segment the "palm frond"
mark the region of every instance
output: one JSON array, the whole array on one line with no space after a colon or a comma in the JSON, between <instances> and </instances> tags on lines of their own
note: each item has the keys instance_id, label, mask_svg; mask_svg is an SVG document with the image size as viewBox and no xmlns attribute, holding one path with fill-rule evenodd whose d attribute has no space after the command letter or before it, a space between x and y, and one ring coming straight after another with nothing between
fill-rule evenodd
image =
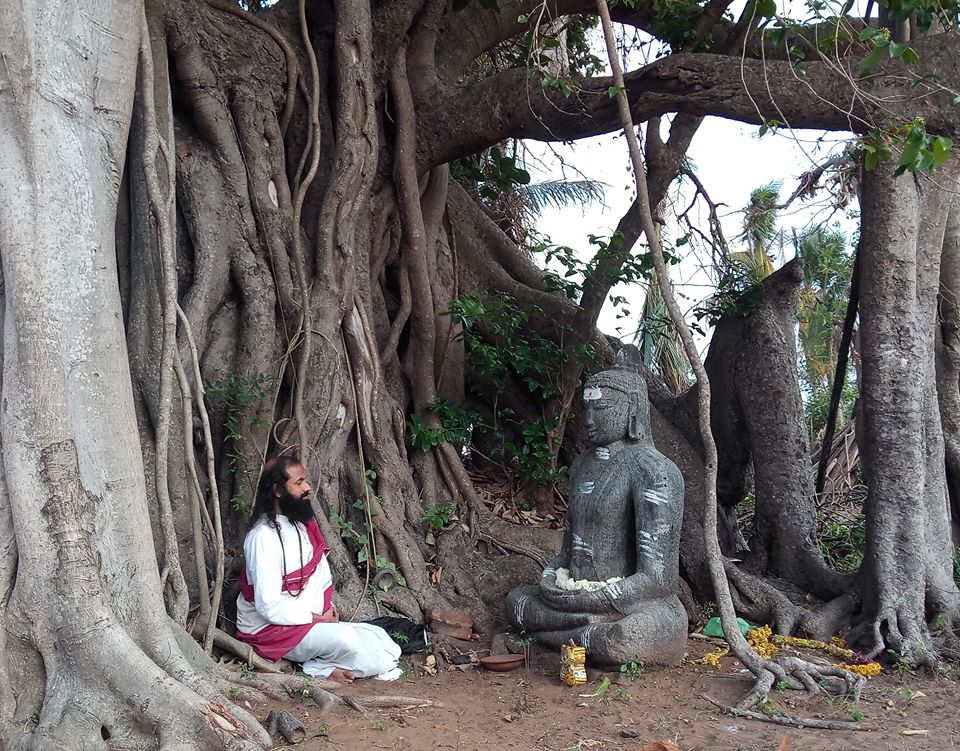
<instances>
[{"instance_id":1,"label":"palm frond","mask_svg":"<svg viewBox=\"0 0 960 751\"><path fill-rule=\"evenodd\" d=\"M595 202L604 202L606 184L599 181L585 179L572 181L560 180L552 180L516 186L516 191L532 214L538 215L548 207L558 209L572 205L585 206Z\"/></svg>"},{"instance_id":2,"label":"palm frond","mask_svg":"<svg viewBox=\"0 0 960 751\"><path fill-rule=\"evenodd\" d=\"M656 284L650 284L644 305L642 318L636 339L644 364L659 376L674 394L681 394L689 385L690 365L677 332L671 321L664 301Z\"/></svg>"},{"instance_id":3,"label":"palm frond","mask_svg":"<svg viewBox=\"0 0 960 751\"><path fill-rule=\"evenodd\" d=\"M749 250L731 253L729 256L730 261L741 267L752 281L758 282L773 273L774 269L773 262L771 258L762 247L756 247Z\"/></svg>"},{"instance_id":4,"label":"palm frond","mask_svg":"<svg viewBox=\"0 0 960 751\"><path fill-rule=\"evenodd\" d=\"M756 188L751 192L750 201L745 211L743 236L753 248L761 247L765 248L776 235L777 231L777 209L780 190L783 184L779 181L774 181Z\"/></svg>"}]
</instances>

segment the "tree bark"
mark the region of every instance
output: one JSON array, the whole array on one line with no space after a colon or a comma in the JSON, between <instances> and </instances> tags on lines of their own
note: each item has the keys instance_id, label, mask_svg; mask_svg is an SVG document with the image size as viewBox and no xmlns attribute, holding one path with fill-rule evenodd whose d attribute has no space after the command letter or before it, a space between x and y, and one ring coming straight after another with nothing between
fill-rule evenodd
<instances>
[{"instance_id":1,"label":"tree bark","mask_svg":"<svg viewBox=\"0 0 960 751\"><path fill-rule=\"evenodd\" d=\"M957 615L957 590L951 576L944 576L944 566L950 557L948 500L944 476L944 454L935 381L934 330L941 255L951 196L931 181L908 175L895 178L889 166L864 174L861 285L862 418L864 431L857 434L871 436L860 449L869 490L866 503L867 547L864 563L864 613L860 631L872 655L888 648L898 651L903 662L932 665L936 660L926 616L943 613L951 622ZM951 162L936 178L955 186L957 166Z\"/></svg>"}]
</instances>

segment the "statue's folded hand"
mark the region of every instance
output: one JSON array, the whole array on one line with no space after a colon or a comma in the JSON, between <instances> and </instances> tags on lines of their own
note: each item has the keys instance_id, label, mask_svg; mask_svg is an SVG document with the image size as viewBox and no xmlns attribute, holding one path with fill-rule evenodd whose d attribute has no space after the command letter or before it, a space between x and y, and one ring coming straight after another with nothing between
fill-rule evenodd
<instances>
[{"instance_id":1,"label":"statue's folded hand","mask_svg":"<svg viewBox=\"0 0 960 751\"><path fill-rule=\"evenodd\" d=\"M611 612L611 601L605 589L591 590L569 590L558 586L554 583L541 582L541 591L544 601L553 607L566 612L595 613L604 613Z\"/></svg>"}]
</instances>

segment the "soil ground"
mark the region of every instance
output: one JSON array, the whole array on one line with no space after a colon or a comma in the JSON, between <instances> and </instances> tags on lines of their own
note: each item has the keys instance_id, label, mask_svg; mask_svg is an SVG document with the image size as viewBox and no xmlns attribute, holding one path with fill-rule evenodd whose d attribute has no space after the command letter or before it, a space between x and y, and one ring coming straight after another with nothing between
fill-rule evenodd
<instances>
[{"instance_id":1,"label":"soil ground","mask_svg":"<svg viewBox=\"0 0 960 751\"><path fill-rule=\"evenodd\" d=\"M340 706L321 716L313 703L252 707L261 720L271 708L287 708L306 725L308 739L297 746L300 751L326 751L330 749L371 749L480 751L484 749L528 749L535 751L639 750L656 740L670 740L684 751L774 751L787 748L791 751L942 751L960 749L960 721L957 710L960 687L957 677L940 677L889 667L868 682L856 706L842 698L810 697L798 691L774 692L770 704L786 714L848 721L862 713L862 731L795 729L726 715L703 698L705 694L728 706L741 698L752 685L752 678L732 656L721 658L721 670L692 662L717 646L713 643L690 639L687 662L676 668L645 668L636 677L590 670L590 683L573 688L561 684L557 676L560 655L534 648L527 667L504 673L487 672L481 668L454 669L427 676L421 671L422 655L402 664L411 671L396 682L359 681L340 693L358 696L400 695L442 702L442 707L368 710L366 714ZM606 677L611 681L602 695L596 696Z\"/></svg>"}]
</instances>

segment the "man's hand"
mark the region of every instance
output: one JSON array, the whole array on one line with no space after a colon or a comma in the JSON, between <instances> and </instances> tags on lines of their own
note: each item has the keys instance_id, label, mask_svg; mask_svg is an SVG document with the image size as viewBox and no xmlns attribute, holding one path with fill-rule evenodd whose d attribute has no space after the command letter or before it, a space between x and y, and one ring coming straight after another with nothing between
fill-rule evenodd
<instances>
[{"instance_id":1,"label":"man's hand","mask_svg":"<svg viewBox=\"0 0 960 751\"><path fill-rule=\"evenodd\" d=\"M313 623L339 623L339 615L335 605L331 604L330 608L323 614L313 613Z\"/></svg>"}]
</instances>

